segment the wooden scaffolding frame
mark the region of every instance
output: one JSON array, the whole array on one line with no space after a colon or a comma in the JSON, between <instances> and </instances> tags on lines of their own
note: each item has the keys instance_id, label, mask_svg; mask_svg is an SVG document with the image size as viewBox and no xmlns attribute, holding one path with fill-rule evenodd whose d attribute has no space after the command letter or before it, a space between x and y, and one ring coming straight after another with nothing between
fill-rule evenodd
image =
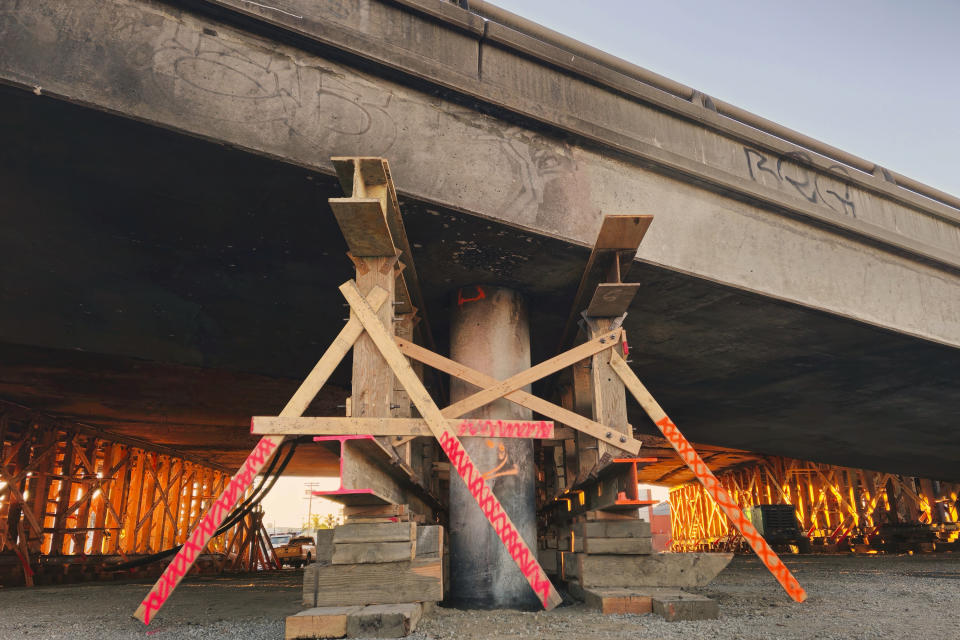
<instances>
[{"instance_id":1,"label":"wooden scaffolding frame","mask_svg":"<svg viewBox=\"0 0 960 640\"><path fill-rule=\"evenodd\" d=\"M126 561L153 554L183 543L190 528L197 523L215 496L221 492L228 477L225 470L206 461L182 456L174 451L135 439L122 437L97 428L57 419L7 402L0 402L0 551L13 550L22 565L24 583L31 586L37 573L81 571L101 574L117 561ZM263 544L266 531L251 524L252 515L210 543L209 552L223 555L233 568L244 571L252 565L239 556L237 549ZM273 562L271 550L264 549L256 559L266 566Z\"/></svg>"}]
</instances>

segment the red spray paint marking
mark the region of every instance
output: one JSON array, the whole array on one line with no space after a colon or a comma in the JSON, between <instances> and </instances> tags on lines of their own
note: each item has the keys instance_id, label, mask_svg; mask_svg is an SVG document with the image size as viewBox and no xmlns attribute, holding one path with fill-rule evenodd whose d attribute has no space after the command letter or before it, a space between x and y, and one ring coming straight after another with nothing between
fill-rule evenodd
<instances>
[{"instance_id":1,"label":"red spray paint marking","mask_svg":"<svg viewBox=\"0 0 960 640\"><path fill-rule=\"evenodd\" d=\"M184 543L183 547L167 567L141 604L144 608L143 622L148 625L152 618L152 614L161 608L180 580L185 575L242 494L246 491L277 446L269 436L261 439L257 446L248 457L240 471L232 477L228 485Z\"/></svg>"},{"instance_id":2,"label":"red spray paint marking","mask_svg":"<svg viewBox=\"0 0 960 640\"><path fill-rule=\"evenodd\" d=\"M465 303L478 301L484 299L486 297L482 287L478 286L476 288L478 295L474 297L470 298L464 298L462 289L458 289L458 306L461 306Z\"/></svg>"},{"instance_id":3,"label":"red spray paint marking","mask_svg":"<svg viewBox=\"0 0 960 640\"><path fill-rule=\"evenodd\" d=\"M703 486L743 536L760 559L794 601L803 602L806 598L806 592L766 541L758 532L726 490L722 486L694 449L667 416L656 422L656 424Z\"/></svg>"},{"instance_id":4,"label":"red spray paint marking","mask_svg":"<svg viewBox=\"0 0 960 640\"><path fill-rule=\"evenodd\" d=\"M472 461L455 437L447 429L440 434L439 443L450 460L451 465L458 473L502 542L530 585L541 600L543 607L548 608L552 587L551 583L515 528L509 520L501 505Z\"/></svg>"},{"instance_id":5,"label":"red spray paint marking","mask_svg":"<svg viewBox=\"0 0 960 640\"><path fill-rule=\"evenodd\" d=\"M20 550L14 549L15 554L17 555L23 567L25 573L32 577L35 573L30 566L28 561L26 557L22 554Z\"/></svg>"},{"instance_id":6,"label":"red spray paint marking","mask_svg":"<svg viewBox=\"0 0 960 640\"><path fill-rule=\"evenodd\" d=\"M553 438L553 424L547 421L515 421L493 420L474 420L464 419L458 426L458 435L463 436L537 438Z\"/></svg>"}]
</instances>

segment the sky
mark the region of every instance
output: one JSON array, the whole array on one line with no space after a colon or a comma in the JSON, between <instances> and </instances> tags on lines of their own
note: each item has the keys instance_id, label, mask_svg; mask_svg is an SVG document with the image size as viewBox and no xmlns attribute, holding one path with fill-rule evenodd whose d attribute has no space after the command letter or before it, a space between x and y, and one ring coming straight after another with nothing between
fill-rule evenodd
<instances>
[{"instance_id":1,"label":"sky","mask_svg":"<svg viewBox=\"0 0 960 640\"><path fill-rule=\"evenodd\" d=\"M568 0L494 0L494 4L614 55L941 190L960 197L960 0L850 0L786 2L679 0L596 0L590 3Z\"/></svg>"},{"instance_id":2,"label":"sky","mask_svg":"<svg viewBox=\"0 0 960 640\"><path fill-rule=\"evenodd\" d=\"M567 0L497 0L499 6L638 65L954 195L960 196L960 36L960 0L872 0L806 0L797 4L740 0L723 2L699 0L596 0L590 3ZM267 526L298 527L307 519L308 502L304 497L304 482L336 483L334 479L282 478L264 501ZM313 513L337 512L338 507L329 501L314 499ZM662 488L654 497L665 498Z\"/></svg>"},{"instance_id":3,"label":"sky","mask_svg":"<svg viewBox=\"0 0 960 640\"><path fill-rule=\"evenodd\" d=\"M339 478L320 478L281 476L270 492L266 495L261 503L264 509L264 525L268 530L279 529L300 529L307 520L309 513L324 515L330 513L337 515L341 512L341 506L324 498L314 497L312 503L307 497L307 485L314 482L313 490L335 490L339 482Z\"/></svg>"}]
</instances>

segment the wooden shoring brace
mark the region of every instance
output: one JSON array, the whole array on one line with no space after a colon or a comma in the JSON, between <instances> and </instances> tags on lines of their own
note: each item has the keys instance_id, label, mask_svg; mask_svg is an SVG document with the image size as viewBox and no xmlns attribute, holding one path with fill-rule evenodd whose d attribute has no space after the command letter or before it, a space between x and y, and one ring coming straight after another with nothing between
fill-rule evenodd
<instances>
[{"instance_id":1,"label":"wooden shoring brace","mask_svg":"<svg viewBox=\"0 0 960 640\"><path fill-rule=\"evenodd\" d=\"M184 545L164 571L134 613L134 617L147 625L189 570L237 501L272 457L286 437L280 436L264 436L226 486L224 490L185 541ZM358 319L351 317L281 412L280 416L293 417L302 415L337 366L363 332L363 326ZM381 289L372 291L365 303L375 310L387 302L387 293Z\"/></svg>"},{"instance_id":2,"label":"wooden shoring brace","mask_svg":"<svg viewBox=\"0 0 960 640\"><path fill-rule=\"evenodd\" d=\"M802 603L807 597L805 591L782 561L743 513L701 458L622 358L612 350L610 358L611 365L643 409L671 444L699 481L743 536L762 562L771 572L792 599Z\"/></svg>"},{"instance_id":3,"label":"wooden shoring brace","mask_svg":"<svg viewBox=\"0 0 960 640\"><path fill-rule=\"evenodd\" d=\"M503 397L510 401L624 450L634 456L640 451L641 442L578 414L517 388ZM398 347L404 355L478 387L491 387L501 382L494 378L400 338L395 338Z\"/></svg>"},{"instance_id":4,"label":"wooden shoring brace","mask_svg":"<svg viewBox=\"0 0 960 640\"><path fill-rule=\"evenodd\" d=\"M351 306L351 318L358 318L366 331L429 426L450 460L452 468L459 474L519 568L546 610L550 610L561 603L562 599L537 561L535 552L531 551L453 431L449 429L445 416L437 406L392 337L379 321L373 310L363 298L354 282L350 281L341 286L340 290ZM524 386L527 382L512 386L524 378L521 373L488 389L483 390L451 406L466 412Z\"/></svg>"}]
</instances>

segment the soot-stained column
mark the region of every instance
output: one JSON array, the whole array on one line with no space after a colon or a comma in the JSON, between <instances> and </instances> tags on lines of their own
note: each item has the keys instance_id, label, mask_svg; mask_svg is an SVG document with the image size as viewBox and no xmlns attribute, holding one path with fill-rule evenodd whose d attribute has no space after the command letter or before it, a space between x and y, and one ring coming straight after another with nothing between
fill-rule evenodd
<instances>
[{"instance_id":1,"label":"soot-stained column","mask_svg":"<svg viewBox=\"0 0 960 640\"><path fill-rule=\"evenodd\" d=\"M540 606L532 590L459 476L452 470L450 478L451 601L460 607L535 609ZM513 290L482 285L460 289L454 302L450 328L450 357L456 361L501 380L530 367L530 330L526 305L522 296ZM471 437L462 439L464 446L530 548L536 550L535 477L532 439ZM530 411L507 400L501 399L469 414L467 418L529 420L532 416ZM451 403L465 398L479 389L454 378L451 382Z\"/></svg>"}]
</instances>

